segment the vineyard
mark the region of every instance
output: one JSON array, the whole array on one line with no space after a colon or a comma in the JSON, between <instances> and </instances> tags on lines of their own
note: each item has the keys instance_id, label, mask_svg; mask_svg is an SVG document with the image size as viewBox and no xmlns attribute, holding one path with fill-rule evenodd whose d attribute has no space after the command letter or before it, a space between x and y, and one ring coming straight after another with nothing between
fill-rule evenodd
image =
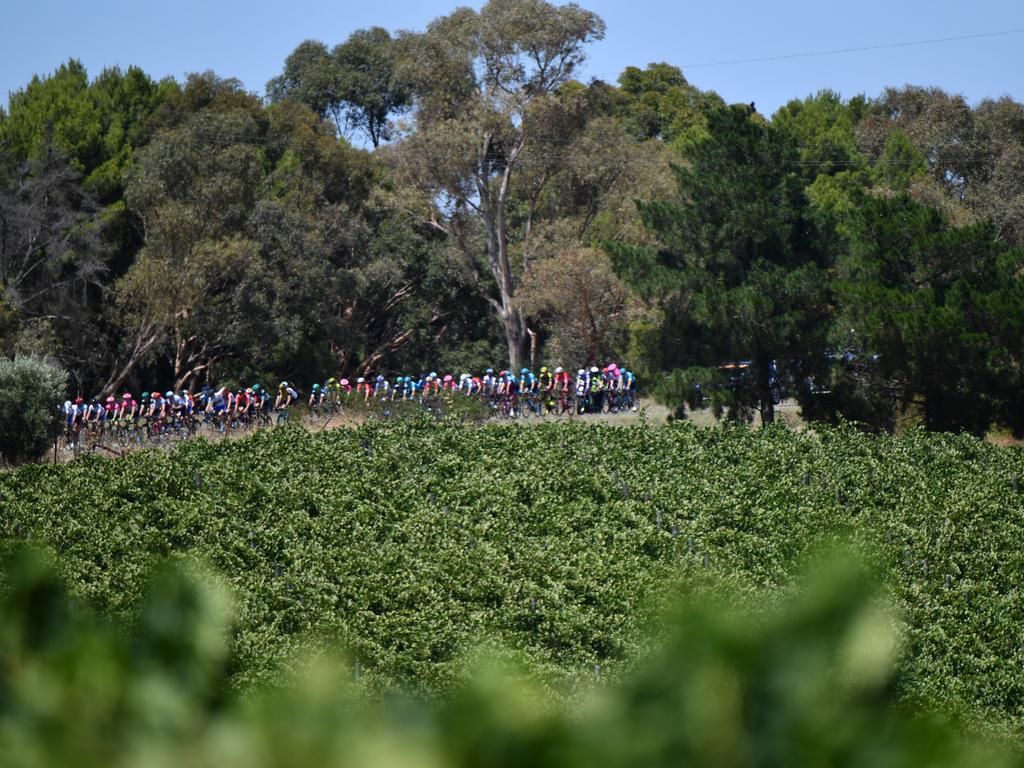
<instances>
[{"instance_id":1,"label":"vineyard","mask_svg":"<svg viewBox=\"0 0 1024 768\"><path fill-rule=\"evenodd\" d=\"M315 433L287 426L235 441L185 443L173 452L142 451L116 461L87 456L64 466L32 466L0 475L0 532L8 546L25 539L52 549L73 598L121 621L137 616L153 557L195 555L227 580L236 601L231 653L232 685L241 690L273 678L311 638L335 641L347 650L352 675L370 691L411 690L442 698L462 685L480 648L502 648L557 697L570 696L580 685L621 676L645 651L653 608L688 595L707 573L724 577L738 593L759 598L785 594L807 552L835 540L848 540L878 566L905 624L896 685L901 699L954 710L984 722L1009 727L1024 714L1024 553L1024 452L963 437L913 432L900 437L874 437L843 429L798 434L779 427L761 430L567 424L465 426L455 423L411 420Z\"/></svg>"}]
</instances>

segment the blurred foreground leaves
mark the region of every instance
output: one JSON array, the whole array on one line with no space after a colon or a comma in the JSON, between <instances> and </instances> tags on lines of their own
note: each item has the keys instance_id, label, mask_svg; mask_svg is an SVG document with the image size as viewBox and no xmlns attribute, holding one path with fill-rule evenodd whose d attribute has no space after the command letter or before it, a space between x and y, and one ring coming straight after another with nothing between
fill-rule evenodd
<instances>
[{"instance_id":1,"label":"blurred foreground leaves","mask_svg":"<svg viewBox=\"0 0 1024 768\"><path fill-rule=\"evenodd\" d=\"M231 607L217 576L183 560L156 569L133 626L115 625L71 600L47 559L33 550L20 550L8 559L0 608L0 758L4 766L441 766L670 766L998 766L1010 763L992 747L980 748L935 714L912 712L896 703L892 676L898 651L899 622L874 581L848 557L834 553L790 590L755 599L719 584L692 590L656 653L622 681L584 691L568 706L544 694L526 675L494 664L481 664L466 686L441 703L400 700L372 703L361 697L350 666L334 653L311 648L293 664L291 677L242 697L229 693Z\"/></svg>"}]
</instances>

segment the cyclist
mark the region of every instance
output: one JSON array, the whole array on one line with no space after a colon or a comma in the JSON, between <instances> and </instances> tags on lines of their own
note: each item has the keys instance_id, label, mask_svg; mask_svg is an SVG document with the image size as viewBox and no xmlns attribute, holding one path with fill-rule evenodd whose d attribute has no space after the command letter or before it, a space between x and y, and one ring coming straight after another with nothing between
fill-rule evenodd
<instances>
[{"instance_id":1,"label":"cyclist","mask_svg":"<svg viewBox=\"0 0 1024 768\"><path fill-rule=\"evenodd\" d=\"M86 406L83 422L86 426L89 433L94 434L96 430L96 423L99 417L102 407L99 403L98 398L93 397Z\"/></svg>"},{"instance_id":2,"label":"cyclist","mask_svg":"<svg viewBox=\"0 0 1024 768\"><path fill-rule=\"evenodd\" d=\"M184 409L184 399L176 395L174 391L168 390L164 396L167 414L172 424L180 423L181 421Z\"/></svg>"},{"instance_id":3,"label":"cyclist","mask_svg":"<svg viewBox=\"0 0 1024 768\"><path fill-rule=\"evenodd\" d=\"M577 413L584 413L586 409L587 399L589 392L589 378L588 373L584 368L579 368L577 374L575 384L576 406Z\"/></svg>"},{"instance_id":4,"label":"cyclist","mask_svg":"<svg viewBox=\"0 0 1024 768\"><path fill-rule=\"evenodd\" d=\"M428 383L434 395L438 395L442 390L442 383L441 379L437 373L432 371L428 377Z\"/></svg>"},{"instance_id":5,"label":"cyclist","mask_svg":"<svg viewBox=\"0 0 1024 768\"><path fill-rule=\"evenodd\" d=\"M84 426L88 416L89 406L82 397L77 397L75 401L76 405L75 412L75 419L74 419L76 426L80 428Z\"/></svg>"},{"instance_id":6,"label":"cyclist","mask_svg":"<svg viewBox=\"0 0 1024 768\"><path fill-rule=\"evenodd\" d=\"M364 404L367 403L373 391L373 385L363 377L361 376L357 378L356 385L356 391L357 395L362 397Z\"/></svg>"},{"instance_id":7,"label":"cyclist","mask_svg":"<svg viewBox=\"0 0 1024 768\"><path fill-rule=\"evenodd\" d=\"M210 393L209 385L204 385L202 389L192 398L193 407L193 411L195 414L206 413L209 405Z\"/></svg>"},{"instance_id":8,"label":"cyclist","mask_svg":"<svg viewBox=\"0 0 1024 768\"><path fill-rule=\"evenodd\" d=\"M146 413L149 429L158 433L162 433L163 429L163 418L165 410L165 405L162 394L158 391L151 393L150 400L150 405L147 413Z\"/></svg>"},{"instance_id":9,"label":"cyclist","mask_svg":"<svg viewBox=\"0 0 1024 768\"><path fill-rule=\"evenodd\" d=\"M308 400L308 404L312 409L317 410L324 404L325 392L318 383L312 385L312 390Z\"/></svg>"},{"instance_id":10,"label":"cyclist","mask_svg":"<svg viewBox=\"0 0 1024 768\"><path fill-rule=\"evenodd\" d=\"M183 388L181 391L179 396L182 402L182 406L183 414L191 421L193 420L197 409L195 399L191 392L187 388Z\"/></svg>"},{"instance_id":11,"label":"cyclist","mask_svg":"<svg viewBox=\"0 0 1024 768\"><path fill-rule=\"evenodd\" d=\"M375 381L373 389L374 397L382 400L387 398L390 386L386 378L382 375L377 375Z\"/></svg>"},{"instance_id":12,"label":"cyclist","mask_svg":"<svg viewBox=\"0 0 1024 768\"><path fill-rule=\"evenodd\" d=\"M503 396L502 404L509 416L517 416L518 404L518 381L514 373L504 370L501 374L501 382L499 385L499 394Z\"/></svg>"},{"instance_id":13,"label":"cyclist","mask_svg":"<svg viewBox=\"0 0 1024 768\"><path fill-rule=\"evenodd\" d=\"M554 398L554 377L552 373L546 366L542 366L537 377L537 387L541 400L540 405L547 413L551 413L554 409L555 405Z\"/></svg>"},{"instance_id":14,"label":"cyclist","mask_svg":"<svg viewBox=\"0 0 1024 768\"><path fill-rule=\"evenodd\" d=\"M236 401L239 413L242 418L247 421L254 410L256 401L254 388L250 387L240 391L238 401Z\"/></svg>"},{"instance_id":15,"label":"cyclist","mask_svg":"<svg viewBox=\"0 0 1024 768\"><path fill-rule=\"evenodd\" d=\"M235 404L236 399L235 394L228 386L223 386L215 392L215 398L218 394L224 403L223 418L227 423L234 414Z\"/></svg>"},{"instance_id":16,"label":"cyclist","mask_svg":"<svg viewBox=\"0 0 1024 768\"><path fill-rule=\"evenodd\" d=\"M168 390L164 396L166 407L166 413L172 424L180 422L182 414L184 410L184 400L175 394L172 390Z\"/></svg>"},{"instance_id":17,"label":"cyclist","mask_svg":"<svg viewBox=\"0 0 1024 768\"><path fill-rule=\"evenodd\" d=\"M537 411L537 405L535 397L538 384L536 377L526 366L520 370L520 375L517 386L520 401L524 407L532 410Z\"/></svg>"},{"instance_id":18,"label":"cyclist","mask_svg":"<svg viewBox=\"0 0 1024 768\"><path fill-rule=\"evenodd\" d=\"M256 383L252 387L253 392L256 403L257 415L268 424L269 422L271 403L270 404L271 396L260 384Z\"/></svg>"},{"instance_id":19,"label":"cyclist","mask_svg":"<svg viewBox=\"0 0 1024 768\"><path fill-rule=\"evenodd\" d=\"M535 392L537 387L537 380L534 374L527 368L525 367L520 370L519 388L520 394L531 394Z\"/></svg>"},{"instance_id":20,"label":"cyclist","mask_svg":"<svg viewBox=\"0 0 1024 768\"><path fill-rule=\"evenodd\" d=\"M80 396L70 400L66 401L64 406L67 436L67 441L70 448L74 449L77 434L85 414L85 404Z\"/></svg>"},{"instance_id":21,"label":"cyclist","mask_svg":"<svg viewBox=\"0 0 1024 768\"><path fill-rule=\"evenodd\" d=\"M600 414L604 397L604 381L602 377L600 369L596 366L592 366L590 369L589 385L590 383L590 407L592 412Z\"/></svg>"},{"instance_id":22,"label":"cyclist","mask_svg":"<svg viewBox=\"0 0 1024 768\"><path fill-rule=\"evenodd\" d=\"M558 403L559 413L565 413L569 408L569 400L572 389L572 385L569 372L560 367L556 367L554 372L553 383L554 394Z\"/></svg>"},{"instance_id":23,"label":"cyclist","mask_svg":"<svg viewBox=\"0 0 1024 768\"><path fill-rule=\"evenodd\" d=\"M539 391L549 393L553 391L554 387L554 377L551 371L546 366L542 366L537 377Z\"/></svg>"},{"instance_id":24,"label":"cyclist","mask_svg":"<svg viewBox=\"0 0 1024 768\"><path fill-rule=\"evenodd\" d=\"M279 424L288 419L288 409L292 403L297 401L298 395L295 389L286 381L281 381L279 385L278 392L274 408L278 413L278 422Z\"/></svg>"},{"instance_id":25,"label":"cyclist","mask_svg":"<svg viewBox=\"0 0 1024 768\"><path fill-rule=\"evenodd\" d=\"M631 410L635 412L639 409L639 401L637 395L637 384L635 376L632 372L627 369L622 371L621 376L621 388L625 394L631 406Z\"/></svg>"},{"instance_id":26,"label":"cyclist","mask_svg":"<svg viewBox=\"0 0 1024 768\"><path fill-rule=\"evenodd\" d=\"M97 426L100 439L108 428L108 424L112 424L114 418L116 406L116 399L111 395L101 402L98 414Z\"/></svg>"},{"instance_id":27,"label":"cyclist","mask_svg":"<svg viewBox=\"0 0 1024 768\"><path fill-rule=\"evenodd\" d=\"M126 392L122 395L121 406L121 410L120 414L121 418L133 422L138 414L138 404L134 399L130 392Z\"/></svg>"},{"instance_id":28,"label":"cyclist","mask_svg":"<svg viewBox=\"0 0 1024 768\"><path fill-rule=\"evenodd\" d=\"M498 381L492 368L487 368L483 377L482 376L483 390L484 394L489 397L495 395L498 385Z\"/></svg>"},{"instance_id":29,"label":"cyclist","mask_svg":"<svg viewBox=\"0 0 1024 768\"><path fill-rule=\"evenodd\" d=\"M330 376L325 382L322 388L324 400L336 405L340 405L341 399L341 384L335 376Z\"/></svg>"}]
</instances>

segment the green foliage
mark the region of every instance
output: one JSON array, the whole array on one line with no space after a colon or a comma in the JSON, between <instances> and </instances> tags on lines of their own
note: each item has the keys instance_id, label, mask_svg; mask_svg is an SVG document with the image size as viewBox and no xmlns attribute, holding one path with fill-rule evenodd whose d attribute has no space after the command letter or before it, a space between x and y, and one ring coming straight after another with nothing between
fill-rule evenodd
<instances>
[{"instance_id":1,"label":"green foliage","mask_svg":"<svg viewBox=\"0 0 1024 768\"><path fill-rule=\"evenodd\" d=\"M1018 657L1024 605L1021 601L1024 452L984 444L969 437L910 432L902 437L871 437L846 429L799 435L776 427L763 430L544 425L471 428L450 424L405 423L317 433L285 428L240 441L189 444L173 453L145 452L115 462L92 458L62 467L30 467L0 476L0 522L5 539L30 538L62 553L57 565L74 598L134 622L141 610L151 558L186 554L212 564L236 595L238 620L231 638L231 684L237 688L272 679L311 635L332 638L346 646L368 692L399 688L449 696L472 674L464 654L481 644L509 648L549 694L570 695L600 667L602 679L620 679L647 651L648 606L660 599L674 602L709 571L729 578L731 592L769 603L794 582L807 551L841 537L879 564L882 584L906 619L892 689L915 707L952 709L975 721L1011 730L1024 712L1024 672L998 660ZM806 619L800 631L817 638L816 620ZM775 652L799 666L781 641ZM832 615L856 614L849 605Z\"/></svg>"},{"instance_id":2,"label":"green foliage","mask_svg":"<svg viewBox=\"0 0 1024 768\"><path fill-rule=\"evenodd\" d=\"M52 445L59 423L59 408L66 394L68 379L67 373L40 358L28 356L20 356L14 360L0 356L0 458L7 462L16 463L37 459Z\"/></svg>"},{"instance_id":3,"label":"green foliage","mask_svg":"<svg viewBox=\"0 0 1024 768\"><path fill-rule=\"evenodd\" d=\"M406 110L411 100L407 85L402 82L396 70L396 46L387 30L379 27L354 31L347 40L329 52L321 41L305 40L287 57L282 74L267 82L267 94L273 103L292 98L306 105L322 118L332 118L339 132L347 135L358 130L375 148L391 137L389 118Z\"/></svg>"},{"instance_id":4,"label":"green foliage","mask_svg":"<svg viewBox=\"0 0 1024 768\"><path fill-rule=\"evenodd\" d=\"M616 84L574 81L589 46L606 32L600 17L582 7L536 0L494 0L437 18L420 32L362 28L334 48L310 39L299 44L267 87L268 105L233 78L206 72L157 82L138 68L107 68L92 79L74 58L15 92L0 115L0 352L50 355L69 371L83 395L116 389L270 376L308 382L330 373L364 375L372 369L486 367L505 355L519 368L532 332L550 358L595 346L562 321L578 309L525 313L520 288L531 272L564 273L564 256L611 241L616 270L630 288L611 348L625 347L625 324L634 323L632 367L645 373L661 399L679 409L704 405L739 419L774 416L767 371L773 358L781 366L786 397L813 377L819 397L802 399L806 417L854 419L878 430L920 416L929 427L981 430L989 421L1022 432L1020 301L1012 248L1024 242L1024 106L1007 97L972 104L940 89L909 86L847 99L828 89L784 105L769 121L744 106L726 107L718 95L692 86L678 67L666 62L626 67ZM943 216L951 230L974 231L985 265L955 291L925 296L921 284L882 297L877 280L855 286L846 272L875 246L863 215L874 199L903 195ZM825 366L824 352L846 341L851 326L869 354L883 346L973 366L950 386L962 392L921 394L905 383L925 374L888 369L889 379ZM916 306L896 311L908 323L885 335L872 302L902 302L911 293ZM724 387L720 365L740 359L753 362L743 386ZM934 244L911 214L902 232L917 255ZM966 412L963 417L931 416L925 401ZM361 151L342 140L355 132L377 151ZM991 221L991 237L967 228ZM414 116L395 123L414 103Z\"/></svg>"},{"instance_id":5,"label":"green foliage","mask_svg":"<svg viewBox=\"0 0 1024 768\"><path fill-rule=\"evenodd\" d=\"M92 198L81 188L81 174L68 165L66 158L50 148L39 158L16 163L0 181L0 318L0 353L8 355L23 352L54 356L68 367L89 375L105 362L101 343L96 343L99 334L96 294L106 271L107 244L102 240L103 221Z\"/></svg>"},{"instance_id":6,"label":"green foliage","mask_svg":"<svg viewBox=\"0 0 1024 768\"><path fill-rule=\"evenodd\" d=\"M838 346L854 348L860 356L881 355L875 364L859 369L838 370L835 386L849 391L836 393L833 404L850 417L863 418L877 427L891 427L895 418L909 408L919 411L924 424L930 429L966 430L983 435L994 422L1021 429L1018 387L1022 379L1021 354L1024 347L1018 304L1024 292L1024 253L1001 243L992 226L983 224L960 228L950 226L940 211L915 204L908 196L865 199L850 222L850 247L837 263L835 288L839 318L836 331Z\"/></svg>"},{"instance_id":7,"label":"green foliage","mask_svg":"<svg viewBox=\"0 0 1024 768\"><path fill-rule=\"evenodd\" d=\"M408 85L401 80L396 63L396 46L389 33L381 27L354 31L345 43L338 45L332 52L339 76L339 96L345 106L347 126L362 132L375 148L392 137L392 131L388 123L392 116L404 112L410 105L412 98Z\"/></svg>"},{"instance_id":8,"label":"green foliage","mask_svg":"<svg viewBox=\"0 0 1024 768\"><path fill-rule=\"evenodd\" d=\"M49 563L32 550L19 550L5 568L0 606L0 745L7 766L128 766L142 763L176 765L584 766L687 765L704 766L851 765L998 767L1009 764L1005 750L964 739L930 714L912 714L894 704L891 685L898 630L893 615L870 581L841 556L805 577L800 590L760 606L717 585L718 599L689 590L686 608L672 624L664 648L622 681L582 689L574 712L555 707L535 681L493 663L477 667L471 679L442 702L404 701L371 706L354 698L359 688L333 653L304 651L295 670L266 690L239 697L218 691L226 673L227 632L232 615L217 581L189 562L164 569L144 597L138 620L131 627L101 619L68 596Z\"/></svg>"},{"instance_id":9,"label":"green foliage","mask_svg":"<svg viewBox=\"0 0 1024 768\"><path fill-rule=\"evenodd\" d=\"M705 114L713 109L724 107L724 102L716 93L701 91L688 82L679 68L665 63L652 63L645 69L631 66L626 68L619 78L621 93L628 98L621 99L620 108L624 121L638 138L658 138L670 143L690 132L705 125Z\"/></svg>"},{"instance_id":10,"label":"green foliage","mask_svg":"<svg viewBox=\"0 0 1024 768\"><path fill-rule=\"evenodd\" d=\"M789 137L759 119L747 106L736 106L709 112L707 130L681 143L686 164L675 168L678 189L674 198L639 204L646 228L657 240L657 247L610 244L613 261L623 277L664 310L662 366L671 369L700 365L711 369L729 361L752 360L750 385L737 393L734 405L744 412L757 408L766 422L774 417L768 370L773 359L816 360L822 348L826 277L814 253L809 250L801 180L788 168L797 150Z\"/></svg>"},{"instance_id":11,"label":"green foliage","mask_svg":"<svg viewBox=\"0 0 1024 768\"><path fill-rule=\"evenodd\" d=\"M879 181L886 185L891 189L906 192L914 180L924 175L927 170L927 161L923 153L915 147L904 132L896 130L886 140L885 146L874 170Z\"/></svg>"},{"instance_id":12,"label":"green foliage","mask_svg":"<svg viewBox=\"0 0 1024 768\"><path fill-rule=\"evenodd\" d=\"M801 100L792 100L776 112L772 118L772 126L790 139L799 149L799 166L803 175L810 181L820 176L828 176L838 173L852 170L865 162L856 145L855 127L862 117L865 109L865 101L861 96L846 103L834 92L826 90Z\"/></svg>"},{"instance_id":13,"label":"green foliage","mask_svg":"<svg viewBox=\"0 0 1024 768\"><path fill-rule=\"evenodd\" d=\"M76 169L84 175L84 187L104 204L115 202L123 192L121 177L129 165L132 149L145 143L147 132L146 121L162 102L161 88L139 68L131 67L123 72L117 67L106 69L90 83L82 63L72 59L46 78L35 77L27 87L11 95L9 115L0 125L0 143L18 159L39 159L53 148L69 157Z\"/></svg>"}]
</instances>

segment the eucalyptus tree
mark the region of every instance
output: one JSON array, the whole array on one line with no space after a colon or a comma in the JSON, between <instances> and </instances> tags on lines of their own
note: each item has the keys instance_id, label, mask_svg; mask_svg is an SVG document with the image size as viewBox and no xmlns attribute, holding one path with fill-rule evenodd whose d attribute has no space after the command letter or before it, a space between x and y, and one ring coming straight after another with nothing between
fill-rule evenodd
<instances>
[{"instance_id":1,"label":"eucalyptus tree","mask_svg":"<svg viewBox=\"0 0 1024 768\"><path fill-rule=\"evenodd\" d=\"M559 110L550 108L585 58L586 45L604 36L605 24L596 14L572 4L556 6L542 0L491 0L478 11L463 7L432 22L425 32L401 37L403 70L414 91L416 130L397 147L398 165L422 192L422 206L430 225L449 237L463 267L494 310L504 329L510 365L516 369L522 362L527 329L523 312L515 300L518 278L530 258L527 251L514 258L512 246L519 233L513 233L508 205L521 168L530 155L551 157L566 145L576 124L561 120Z\"/></svg>"}]
</instances>

